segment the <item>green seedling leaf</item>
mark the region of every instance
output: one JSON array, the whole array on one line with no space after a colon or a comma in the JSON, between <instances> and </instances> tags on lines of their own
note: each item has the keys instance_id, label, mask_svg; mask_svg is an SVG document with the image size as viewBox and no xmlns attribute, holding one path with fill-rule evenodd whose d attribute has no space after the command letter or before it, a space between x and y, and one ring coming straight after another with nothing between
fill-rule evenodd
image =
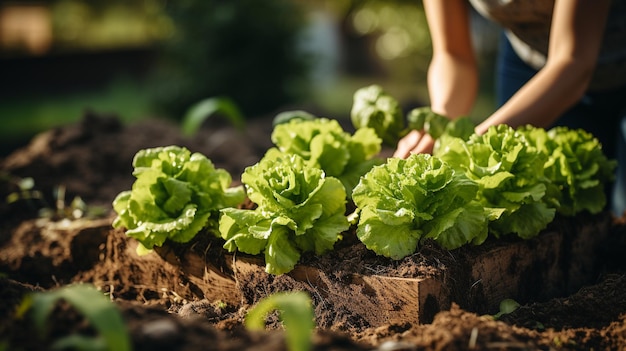
<instances>
[{"instance_id":1,"label":"green seedling leaf","mask_svg":"<svg viewBox=\"0 0 626 351\"><path fill-rule=\"evenodd\" d=\"M502 315L508 314L514 312L517 308L521 307L519 303L512 299L506 299L502 300L499 307L500 307L500 311L496 314L494 316L495 319L499 319Z\"/></svg>"},{"instance_id":2,"label":"green seedling leaf","mask_svg":"<svg viewBox=\"0 0 626 351\"><path fill-rule=\"evenodd\" d=\"M245 320L245 326L250 330L265 330L265 319L268 314L276 310L280 312L280 318L284 325L286 330L286 340L289 351L306 351L311 349L311 337L314 326L314 316L311 299L305 292L280 292L269 296L258 302L247 314Z\"/></svg>"},{"instance_id":3,"label":"green seedling leaf","mask_svg":"<svg viewBox=\"0 0 626 351\"><path fill-rule=\"evenodd\" d=\"M285 111L277 114L273 120L273 127L274 127L280 124L283 124L295 119L298 120L307 120L309 121L317 119L317 117L310 113L302 110L295 110L291 111Z\"/></svg>"},{"instance_id":4,"label":"green seedling leaf","mask_svg":"<svg viewBox=\"0 0 626 351\"><path fill-rule=\"evenodd\" d=\"M191 106L183 118L182 129L183 134L187 136L192 136L198 131L204 121L208 118L217 113L220 113L230 121L236 128L241 129L245 126L245 119L237 106L231 99L224 97L214 97L212 98L204 99Z\"/></svg>"},{"instance_id":5,"label":"green seedling leaf","mask_svg":"<svg viewBox=\"0 0 626 351\"><path fill-rule=\"evenodd\" d=\"M112 303L99 291L90 285L77 284L63 287L57 290L33 293L30 297L30 311L36 328L44 333L47 319L58 301L62 299L66 301L85 317L98 332L109 350L131 351L131 342L120 313ZM81 349L80 345L87 346L101 345L101 342L97 340L87 343L84 337L77 338L69 336L67 340L61 339L55 345L67 347L71 343L74 348Z\"/></svg>"},{"instance_id":6,"label":"green seedling leaf","mask_svg":"<svg viewBox=\"0 0 626 351\"><path fill-rule=\"evenodd\" d=\"M6 203L9 204L15 203L15 202L19 201L22 197L20 193L13 192L6 196Z\"/></svg>"},{"instance_id":7,"label":"green seedling leaf","mask_svg":"<svg viewBox=\"0 0 626 351\"><path fill-rule=\"evenodd\" d=\"M22 179L19 181L19 188L24 191L31 190L34 188L34 179L31 177L27 177Z\"/></svg>"},{"instance_id":8,"label":"green seedling leaf","mask_svg":"<svg viewBox=\"0 0 626 351\"><path fill-rule=\"evenodd\" d=\"M35 182L32 177L28 177L20 179L14 180L15 184L20 190L13 192L6 196L6 203L11 204L16 202L20 200L25 200L29 201L35 199L39 200L43 200L43 196L41 192L34 189Z\"/></svg>"}]
</instances>

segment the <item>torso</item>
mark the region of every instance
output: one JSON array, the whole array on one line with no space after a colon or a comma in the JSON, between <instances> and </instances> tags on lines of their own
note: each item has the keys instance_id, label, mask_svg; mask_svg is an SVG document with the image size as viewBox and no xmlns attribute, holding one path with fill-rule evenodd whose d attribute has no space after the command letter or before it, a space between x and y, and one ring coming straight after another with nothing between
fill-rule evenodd
<instances>
[{"instance_id":1,"label":"torso","mask_svg":"<svg viewBox=\"0 0 626 351\"><path fill-rule=\"evenodd\" d=\"M548 51L550 27L555 0L469 0L473 7L483 16L497 23L503 27L513 47L522 60L534 68L539 69L545 64ZM590 90L607 90L626 85L626 0L613 0L609 14L602 46L594 76L590 85Z\"/></svg>"}]
</instances>

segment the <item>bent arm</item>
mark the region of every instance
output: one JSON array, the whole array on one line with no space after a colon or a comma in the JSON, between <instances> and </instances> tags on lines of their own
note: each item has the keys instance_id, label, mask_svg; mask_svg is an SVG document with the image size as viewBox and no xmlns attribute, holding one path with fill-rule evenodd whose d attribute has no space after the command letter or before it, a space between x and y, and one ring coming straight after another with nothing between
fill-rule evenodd
<instances>
[{"instance_id":1,"label":"bent arm","mask_svg":"<svg viewBox=\"0 0 626 351\"><path fill-rule=\"evenodd\" d=\"M428 87L431 107L434 112L453 118L469 114L473 106L478 91L478 70L471 40L468 5L465 0L423 0L425 10L433 47L433 54L428 70ZM414 130L400 140L394 153L394 157L406 158L412 153L431 153L434 142L430 136L422 131Z\"/></svg>"},{"instance_id":2,"label":"bent arm","mask_svg":"<svg viewBox=\"0 0 626 351\"><path fill-rule=\"evenodd\" d=\"M431 35L433 50L433 54L428 71L428 88L430 97L431 107L437 113L454 118L469 114L476 98L478 87L478 70L471 39L468 5L467 1L461 0L448 1L434 0L423 0L424 6Z\"/></svg>"},{"instance_id":3,"label":"bent arm","mask_svg":"<svg viewBox=\"0 0 626 351\"><path fill-rule=\"evenodd\" d=\"M539 127L549 127L563 113L583 96L591 80L598 56L611 0L556 0L553 14L547 60L544 67L500 108L476 128L477 133L484 133L491 125L506 124L515 127L530 124Z\"/></svg>"}]
</instances>

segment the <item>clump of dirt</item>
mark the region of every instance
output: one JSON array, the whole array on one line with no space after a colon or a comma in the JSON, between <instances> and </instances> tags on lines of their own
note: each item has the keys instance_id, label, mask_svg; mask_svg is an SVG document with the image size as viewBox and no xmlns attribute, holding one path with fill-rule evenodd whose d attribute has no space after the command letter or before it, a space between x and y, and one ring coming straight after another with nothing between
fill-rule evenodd
<instances>
[{"instance_id":1,"label":"clump of dirt","mask_svg":"<svg viewBox=\"0 0 626 351\"><path fill-rule=\"evenodd\" d=\"M178 350L286 350L284 332L276 314L267 319L268 332L250 332L242 326L247 309L264 297L279 291L308 291L314 303L317 327L313 340L315 350L455 350L479 349L609 350L626 348L626 280L623 253L626 246L626 224L623 218L610 220L610 231L594 268L595 280L572 292L549 299L524 302L519 309L496 320L473 305L465 290L451 291L450 308L432 308L425 324L400 317L381 325L372 291L360 282L370 277L391 276L398 278L388 289L399 289L398 281L436 277L450 288L465 278L462 274L469 252L461 250L451 253L427 242L417 253L399 261L379 257L364 247L351 232L346 234L335 250L321 257L303 255L301 269L279 277L264 273L263 265L241 255L211 261L225 277L234 276L238 294L231 302L207 295L203 280L207 273L184 270L185 255L199 253L220 255L225 254L214 239L200 238L194 249L172 246L155 254L139 257L136 253L136 243L126 237L123 230L113 229L111 203L115 196L132 185L132 158L138 150L155 146L179 145L207 155L217 166L237 175L260 158L270 146L271 119L253 120L245 131L226 126L207 126L195 137L183 137L175 125L163 120L147 120L125 127L113 116L98 116L89 112L80 123L51 130L36 137L31 144L0 161L0 171L10 180L0 185L2 197L19 190L15 180L32 177L44 200L24 199L0 206L0 269L5 275L0 280L0 314L9 317L0 321L0 343L24 350L45 350L51 341L76 331L94 333L83 318L68 305L60 304L53 313L49 324L55 327L42 336L27 317L17 318L18 307L26 294L75 283L91 283L106 293L123 314L135 350L161 349ZM53 206L59 199L52 195L58 186L64 186L67 200L79 196L91 207L101 207L100 216L75 219L39 216L39 209ZM556 221L552 227L567 230L598 218L583 216L574 220ZM569 264L578 247L560 246L565 258L553 264ZM546 281L529 280L530 289L541 290ZM401 311L405 306L389 306Z\"/></svg>"}]
</instances>

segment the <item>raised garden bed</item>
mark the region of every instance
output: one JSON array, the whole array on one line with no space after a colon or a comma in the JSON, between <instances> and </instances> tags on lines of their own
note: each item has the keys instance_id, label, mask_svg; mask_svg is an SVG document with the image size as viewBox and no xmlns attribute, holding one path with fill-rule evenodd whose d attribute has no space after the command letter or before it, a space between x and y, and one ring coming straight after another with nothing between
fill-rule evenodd
<instances>
[{"instance_id":1,"label":"raised garden bed","mask_svg":"<svg viewBox=\"0 0 626 351\"><path fill-rule=\"evenodd\" d=\"M626 239L624 219L610 220L606 214L596 216L580 215L573 218L557 218L540 237L527 242L507 238L499 242L490 240L481 247L466 247L452 251L445 251L429 243L415 254L398 261L378 257L347 235L336 250L318 258L304 256L295 272L278 276L266 275L261 262L253 260L246 262L247 274L242 268L233 274L233 256L209 256L224 251L217 243L209 248L206 241L186 248L172 247L172 265L158 255L136 256L134 242L125 236L123 230L111 228L111 217L98 220L58 221L42 219L27 206L7 206L3 202L0 229L0 269L6 276L0 280L0 315L12 316L26 292L46 290L77 282L93 284L107 294L123 314L136 350L152 350L158 346L174 350L205 350L209 344L217 350L285 350L280 338L245 332L241 325L243 313L249 305L274 292L292 289L309 291L316 304L317 333L314 339L315 349L352 350L382 350L382 344L422 350L466 350L474 336L476 349L623 349L625 344L626 284L623 255ZM38 189L49 195L54 185L67 185L67 197L79 195L90 204L110 204L115 195L132 184L129 165L136 150L163 143L187 145L210 156L219 165L237 173L259 155L242 143L236 131L222 130L230 136L218 149L208 142L216 131L210 130L192 140L181 139L175 126L152 120L128 127L103 128L100 119L87 119L83 123L56 129L38 137L32 145L2 161L2 170L21 177L33 176ZM388 316L376 316L381 289L414 302L416 294L396 294L402 286L414 292L416 276L447 282L441 287L460 286L465 290L443 292L459 301L446 310L442 305L431 323L418 324ZM59 336L85 329L84 321L61 307L50 318L55 334L40 340L28 319L4 318L0 324L0 339L13 347L28 350L41 349ZM487 286L503 291L509 287L496 284L501 277L497 274L505 274L518 284L521 308L497 321L480 316L490 302L483 297L489 293L495 303L501 300ZM216 265L207 274L222 273L220 282L237 285L237 307L229 306L217 312L212 309L217 298L207 294L208 284L203 279L208 263ZM507 254L511 259L508 265L499 264L481 273L482 280L459 274L455 270L471 272L467 266L469 257L488 259ZM262 144L263 127L271 124L260 121L247 131L243 140ZM403 310L415 320L418 309L388 304L384 310L398 317ZM173 325L168 333L149 333L152 327ZM197 259L197 266L176 260L186 257ZM527 257L510 248L519 246L532 254ZM244 255L236 254L234 267L244 263ZM389 320L387 324L373 327L379 318ZM549 248L558 248L554 255L544 253ZM201 275L194 275L188 269L201 269ZM509 269L517 269L518 276L511 275Z\"/></svg>"},{"instance_id":2,"label":"raised garden bed","mask_svg":"<svg viewBox=\"0 0 626 351\"><path fill-rule=\"evenodd\" d=\"M323 258L307 258L286 276L299 283L317 297L318 303L327 303L337 297L351 299L351 292L360 291L359 303L346 304L346 313L362 316L369 325L374 327L400 321L415 323L430 323L438 312L450 309L453 303L478 314L496 314L503 299L513 299L521 304L542 301L572 293L597 278L600 260L599 249L606 245L611 219L607 212L597 215L582 215L578 218L558 218L542 234L531 240L493 239L480 246L467 246L460 249L449 251L438 248L434 243L407 259L396 262L368 253L361 243L339 244L338 253L330 253ZM220 241L197 241L184 245L169 243L156 251L168 263L180 268L192 284L200 290L206 299L221 300L234 305L252 303L268 295L266 291L241 285L254 281L253 276L265 276L263 280L272 280L271 275L264 272L265 264L262 257L236 253L232 254L220 249ZM251 290L257 295L244 295ZM293 288L286 284L285 289Z\"/></svg>"}]
</instances>

